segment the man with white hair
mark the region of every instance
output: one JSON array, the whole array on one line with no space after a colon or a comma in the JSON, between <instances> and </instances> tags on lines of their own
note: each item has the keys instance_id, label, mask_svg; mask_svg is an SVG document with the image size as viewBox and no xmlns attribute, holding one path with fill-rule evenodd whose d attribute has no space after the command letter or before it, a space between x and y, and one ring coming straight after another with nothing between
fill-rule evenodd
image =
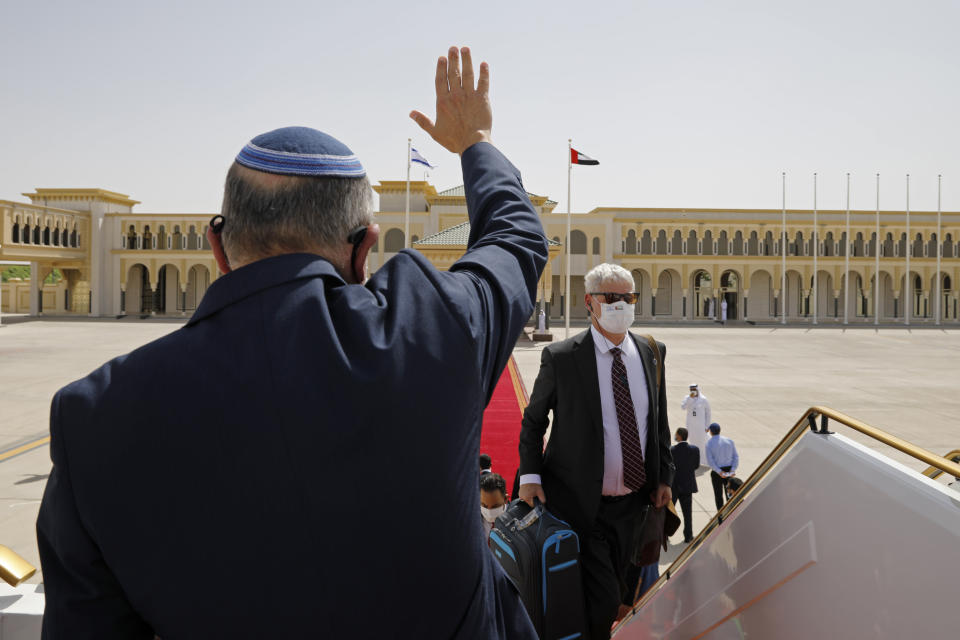
<instances>
[{"instance_id":1,"label":"man with white hair","mask_svg":"<svg viewBox=\"0 0 960 640\"><path fill-rule=\"evenodd\" d=\"M616 264L599 264L586 275L584 302L593 326L578 335L545 348L530 401L524 413L520 438L520 497L532 504L535 497L546 503L551 512L570 523L580 538L582 574L589 638L607 638L627 590L625 576L631 557L636 529L649 504L660 508L670 501L674 468L671 452L663 369L665 347L629 333L638 296L631 273ZM553 412L550 438L544 451L544 436Z\"/></svg>"}]
</instances>

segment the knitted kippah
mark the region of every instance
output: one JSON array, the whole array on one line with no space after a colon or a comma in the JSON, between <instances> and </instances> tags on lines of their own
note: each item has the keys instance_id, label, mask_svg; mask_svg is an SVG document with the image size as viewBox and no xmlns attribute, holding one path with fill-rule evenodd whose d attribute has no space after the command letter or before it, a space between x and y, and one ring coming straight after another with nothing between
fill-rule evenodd
<instances>
[{"instance_id":1,"label":"knitted kippah","mask_svg":"<svg viewBox=\"0 0 960 640\"><path fill-rule=\"evenodd\" d=\"M346 145L329 135L314 129L305 127L285 127L254 137L240 152L235 159L237 163L255 170L276 174L302 176L362 177L367 174L358 159Z\"/></svg>"}]
</instances>

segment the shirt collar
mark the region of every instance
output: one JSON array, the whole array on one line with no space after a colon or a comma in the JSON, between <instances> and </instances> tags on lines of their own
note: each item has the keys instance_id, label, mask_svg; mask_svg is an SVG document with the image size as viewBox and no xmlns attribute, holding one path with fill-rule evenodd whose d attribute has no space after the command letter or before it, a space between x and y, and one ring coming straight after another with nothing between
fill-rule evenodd
<instances>
[{"instance_id":1,"label":"shirt collar","mask_svg":"<svg viewBox=\"0 0 960 640\"><path fill-rule=\"evenodd\" d=\"M615 345L601 333L591 324L590 330L591 330L595 348L599 354L608 354L613 347L619 347L624 357L631 357L639 354L634 343L630 336L629 330L625 335L623 340L619 345Z\"/></svg>"}]
</instances>

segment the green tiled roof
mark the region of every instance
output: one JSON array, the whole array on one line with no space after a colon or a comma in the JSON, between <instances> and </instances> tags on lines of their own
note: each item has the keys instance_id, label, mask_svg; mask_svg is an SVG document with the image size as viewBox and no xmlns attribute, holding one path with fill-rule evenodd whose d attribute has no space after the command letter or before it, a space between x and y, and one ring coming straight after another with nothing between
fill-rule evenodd
<instances>
[{"instance_id":1,"label":"green tiled roof","mask_svg":"<svg viewBox=\"0 0 960 640\"><path fill-rule=\"evenodd\" d=\"M465 197L465 190L464 185L460 185L443 191L438 192L437 196ZM535 194L528 192L527 193L529 197L541 197ZM546 201L555 205L558 204L550 200Z\"/></svg>"},{"instance_id":2,"label":"green tiled roof","mask_svg":"<svg viewBox=\"0 0 960 640\"><path fill-rule=\"evenodd\" d=\"M470 225L468 221L460 224L450 227L413 243L413 246L428 245L445 245L466 246L469 238L470 230ZM560 246L560 243L553 240L548 239L548 245L555 246Z\"/></svg>"}]
</instances>

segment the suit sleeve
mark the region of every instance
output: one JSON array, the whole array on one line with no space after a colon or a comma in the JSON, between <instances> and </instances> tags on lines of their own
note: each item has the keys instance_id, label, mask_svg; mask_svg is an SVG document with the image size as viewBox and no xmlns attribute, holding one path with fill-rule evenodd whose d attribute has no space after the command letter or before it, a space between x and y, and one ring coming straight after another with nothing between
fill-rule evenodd
<instances>
[{"instance_id":1,"label":"suit sleeve","mask_svg":"<svg viewBox=\"0 0 960 640\"><path fill-rule=\"evenodd\" d=\"M64 440L61 410L61 390L54 398L51 411L51 455L53 467L45 489L37 521L37 539L43 575L46 605L42 625L43 640L68 639L153 639L153 632L143 619L134 611L83 523L77 509Z\"/></svg>"},{"instance_id":2,"label":"suit sleeve","mask_svg":"<svg viewBox=\"0 0 960 640\"><path fill-rule=\"evenodd\" d=\"M543 459L543 441L549 422L549 413L556 405L556 380L552 353L549 348L542 351L541 364L529 402L523 414L519 443L520 465L520 475L541 474Z\"/></svg>"},{"instance_id":3,"label":"suit sleeve","mask_svg":"<svg viewBox=\"0 0 960 640\"><path fill-rule=\"evenodd\" d=\"M449 287L461 289L459 299L467 308L471 331L481 346L481 368L487 400L505 366L520 333L533 311L537 286L548 256L546 240L540 220L522 184L519 172L496 148L487 143L477 143L464 152L461 159L470 225L467 253L448 270Z\"/></svg>"},{"instance_id":4,"label":"suit sleeve","mask_svg":"<svg viewBox=\"0 0 960 640\"><path fill-rule=\"evenodd\" d=\"M660 483L672 487L675 473L675 467L670 447L671 435L668 417L668 409L666 391L665 372L666 346L662 343L658 343L661 353L661 378L659 386L658 435L660 451Z\"/></svg>"}]
</instances>

